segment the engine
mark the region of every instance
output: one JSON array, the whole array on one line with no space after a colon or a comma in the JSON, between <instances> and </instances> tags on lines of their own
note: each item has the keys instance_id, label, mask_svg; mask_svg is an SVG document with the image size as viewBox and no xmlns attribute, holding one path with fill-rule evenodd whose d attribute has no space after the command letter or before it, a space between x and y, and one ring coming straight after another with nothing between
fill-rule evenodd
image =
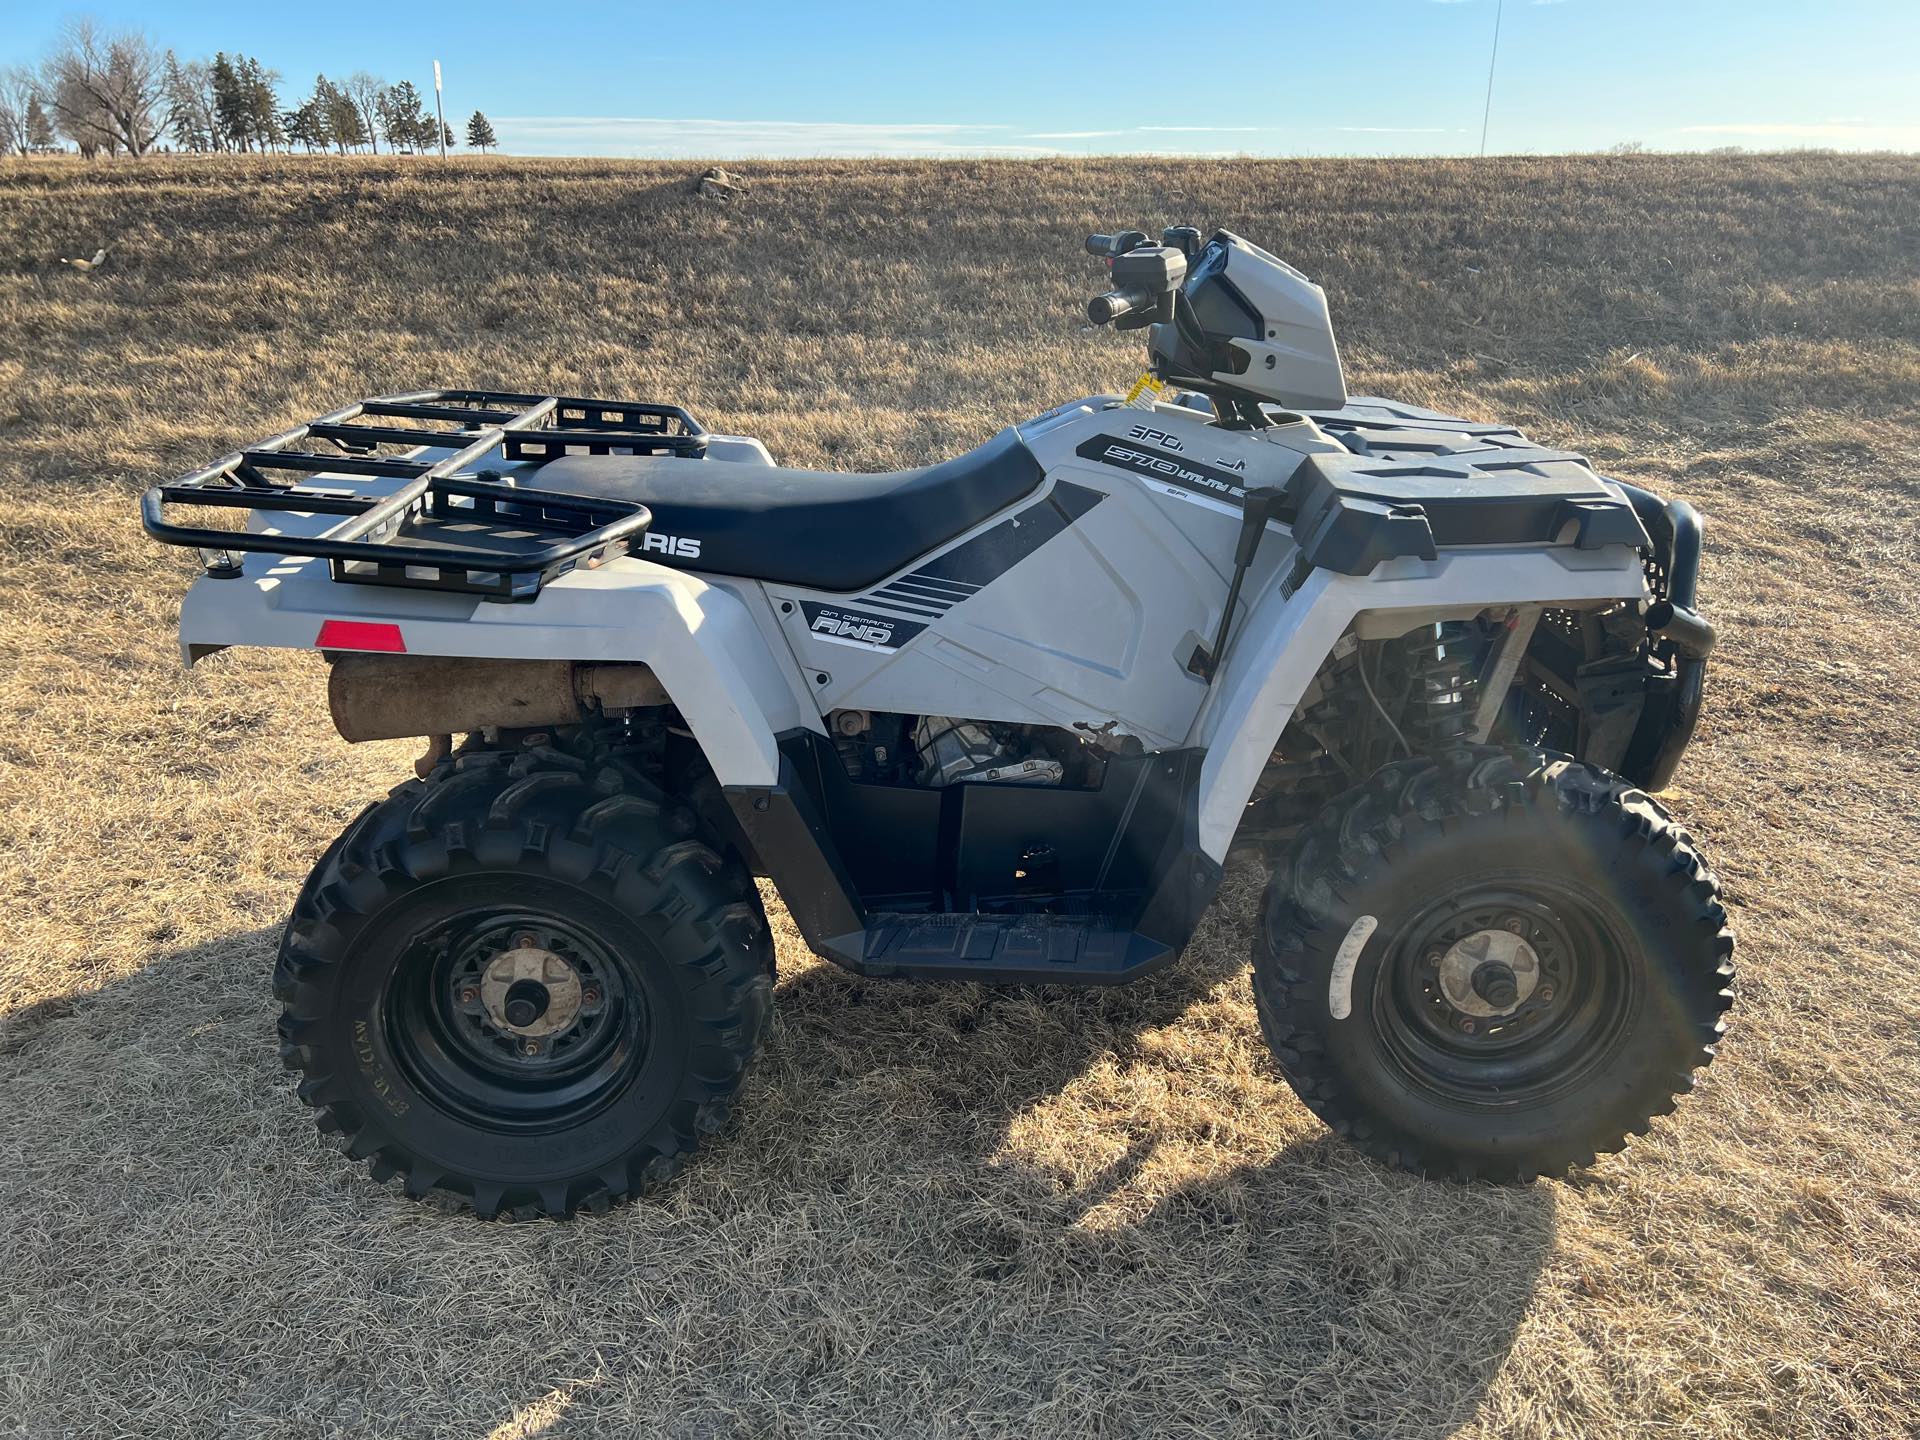
<instances>
[{"instance_id":1,"label":"engine","mask_svg":"<svg viewBox=\"0 0 1920 1440\"><path fill-rule=\"evenodd\" d=\"M1045 727L938 716L916 716L843 709L826 717L848 777L862 782L942 788L963 783L989 783L1052 787L1097 785L1105 764L1099 736Z\"/></svg>"},{"instance_id":2,"label":"engine","mask_svg":"<svg viewBox=\"0 0 1920 1440\"><path fill-rule=\"evenodd\" d=\"M1061 760L1044 756L1013 727L941 716L920 717L912 735L919 768L915 778L919 784L935 788L957 783L992 782L1031 785L1059 785L1066 769Z\"/></svg>"}]
</instances>

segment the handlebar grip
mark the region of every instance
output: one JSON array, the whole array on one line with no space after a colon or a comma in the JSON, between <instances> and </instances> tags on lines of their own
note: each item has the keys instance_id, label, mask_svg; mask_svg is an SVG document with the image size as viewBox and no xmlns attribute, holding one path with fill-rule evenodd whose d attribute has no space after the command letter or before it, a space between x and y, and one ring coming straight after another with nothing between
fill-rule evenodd
<instances>
[{"instance_id":1,"label":"handlebar grip","mask_svg":"<svg viewBox=\"0 0 1920 1440\"><path fill-rule=\"evenodd\" d=\"M1112 291L1095 297L1088 303L1087 312L1090 320L1097 325L1104 325L1135 312L1153 308L1156 298L1144 288L1135 287Z\"/></svg>"},{"instance_id":2,"label":"handlebar grip","mask_svg":"<svg viewBox=\"0 0 1920 1440\"><path fill-rule=\"evenodd\" d=\"M1111 235L1094 233L1087 238L1086 249L1089 254L1107 258L1117 257L1147 242L1148 237L1141 231L1129 231Z\"/></svg>"}]
</instances>

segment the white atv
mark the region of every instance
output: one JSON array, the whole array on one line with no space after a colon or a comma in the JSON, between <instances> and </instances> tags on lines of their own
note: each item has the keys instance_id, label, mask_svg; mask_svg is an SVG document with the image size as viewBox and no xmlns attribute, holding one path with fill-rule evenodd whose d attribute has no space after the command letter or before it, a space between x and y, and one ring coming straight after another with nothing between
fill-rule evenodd
<instances>
[{"instance_id":1,"label":"white atv","mask_svg":"<svg viewBox=\"0 0 1920 1440\"><path fill-rule=\"evenodd\" d=\"M1150 329L1151 372L1130 396L1072 400L944 464L886 475L781 469L757 439L708 434L680 407L535 395L433 390L357 403L148 492L145 528L205 560L180 617L187 662L233 645L317 648L329 662L332 717L348 741L426 736L420 774L365 811L320 859L288 923L275 976L283 1054L306 1100L377 1176L462 1196L481 1214L597 1208L671 1175L719 1127L769 1023L773 952L753 876L768 876L815 950L861 975L1019 983L1119 984L1171 963L1189 939L1236 844L1264 851L1272 874L1251 962L1257 1010L1281 1069L1309 1107L1370 1154L1426 1173L1518 1180L1588 1162L1667 1109L1713 1052L1730 999L1732 941L1711 869L1657 802L1693 731L1712 630L1693 609L1700 534L1695 514L1495 426L1378 400L1348 400L1322 291L1233 233L1093 236L1116 287L1089 307L1095 322ZM248 510L245 529L185 527L168 517L182 504Z\"/></svg>"}]
</instances>

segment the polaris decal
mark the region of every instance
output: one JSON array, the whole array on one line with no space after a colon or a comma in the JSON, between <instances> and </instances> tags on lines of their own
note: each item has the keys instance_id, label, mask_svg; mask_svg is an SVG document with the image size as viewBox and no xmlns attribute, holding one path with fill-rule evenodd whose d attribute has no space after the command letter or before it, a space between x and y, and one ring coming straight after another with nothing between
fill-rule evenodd
<instances>
[{"instance_id":1,"label":"polaris decal","mask_svg":"<svg viewBox=\"0 0 1920 1440\"><path fill-rule=\"evenodd\" d=\"M804 600L800 602L809 634L824 640L872 649L895 650L927 628L923 623L888 615L858 612Z\"/></svg>"},{"instance_id":2,"label":"polaris decal","mask_svg":"<svg viewBox=\"0 0 1920 1440\"><path fill-rule=\"evenodd\" d=\"M644 552L653 552L684 559L699 559L701 554L701 543L698 539L670 535L650 530L643 535L640 549Z\"/></svg>"},{"instance_id":3,"label":"polaris decal","mask_svg":"<svg viewBox=\"0 0 1920 1440\"><path fill-rule=\"evenodd\" d=\"M1244 502L1245 490L1235 475L1200 463L1144 450L1114 436L1095 436L1084 443L1075 451L1081 457L1135 473L1147 479L1173 485L1189 492L1229 503Z\"/></svg>"}]
</instances>

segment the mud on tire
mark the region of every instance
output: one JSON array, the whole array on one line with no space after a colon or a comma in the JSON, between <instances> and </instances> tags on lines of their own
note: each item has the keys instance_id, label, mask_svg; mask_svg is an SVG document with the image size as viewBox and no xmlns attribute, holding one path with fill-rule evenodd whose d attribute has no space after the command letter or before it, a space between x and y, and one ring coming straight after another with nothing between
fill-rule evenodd
<instances>
[{"instance_id":1,"label":"mud on tire","mask_svg":"<svg viewBox=\"0 0 1920 1440\"><path fill-rule=\"evenodd\" d=\"M703 1139L725 1124L732 1098L771 1021L772 941L747 871L702 835L693 815L618 760L543 749L463 752L365 811L330 847L304 886L282 940L275 972L282 1057L319 1122L382 1180L398 1177L416 1198L436 1189L462 1197L484 1218L507 1211L561 1216L614 1203L678 1172ZM541 983L514 981L515 963Z\"/></svg>"},{"instance_id":2,"label":"mud on tire","mask_svg":"<svg viewBox=\"0 0 1920 1440\"><path fill-rule=\"evenodd\" d=\"M1305 1103L1338 1133L1379 1159L1420 1173L1510 1182L1561 1173L1621 1147L1693 1086L1695 1070L1711 1061L1731 999L1733 942L1714 876L1689 837L1650 796L1595 768L1535 752L1478 747L1392 765L1339 799L1276 860L1253 947L1254 995L1263 1030L1285 1076Z\"/></svg>"}]
</instances>

